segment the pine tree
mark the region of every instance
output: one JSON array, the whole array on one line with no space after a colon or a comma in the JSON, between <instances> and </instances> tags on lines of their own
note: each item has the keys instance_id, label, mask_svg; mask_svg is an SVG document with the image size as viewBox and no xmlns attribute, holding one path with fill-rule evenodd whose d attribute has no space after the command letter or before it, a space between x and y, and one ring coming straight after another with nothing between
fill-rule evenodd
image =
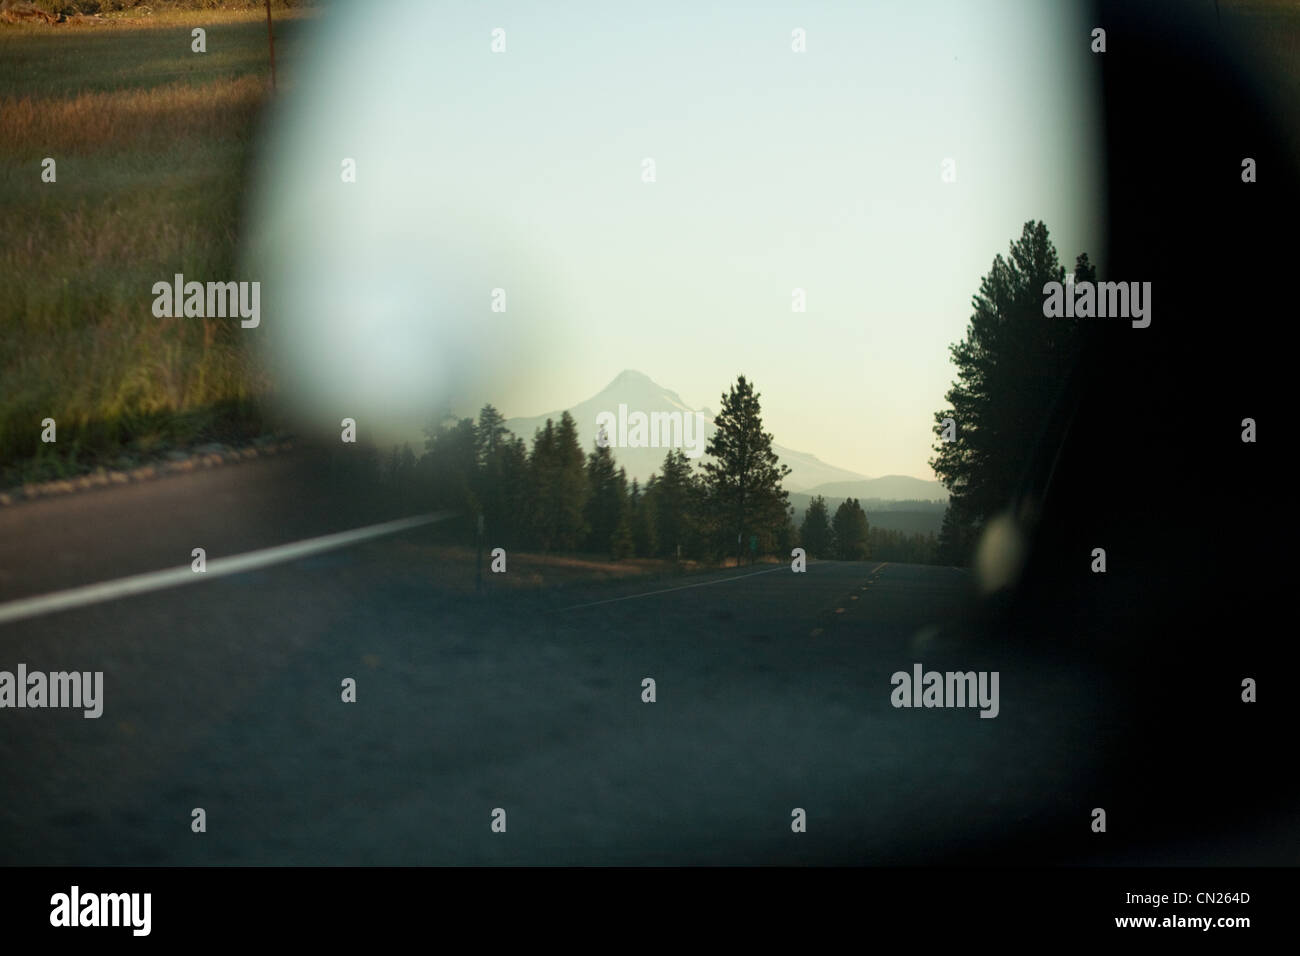
<instances>
[{"instance_id":1,"label":"pine tree","mask_svg":"<svg viewBox=\"0 0 1300 956\"><path fill-rule=\"evenodd\" d=\"M576 422L569 412L564 411L555 432L559 484L557 490L557 547L563 550L572 550L577 548L587 530L584 515L585 506L589 491L585 468L585 458L579 440Z\"/></svg>"},{"instance_id":2,"label":"pine tree","mask_svg":"<svg viewBox=\"0 0 1300 956\"><path fill-rule=\"evenodd\" d=\"M951 493L940 549L953 564L966 564L979 527L1011 502L1078 356L1081 342L1078 321L1043 316L1044 284L1064 281L1065 273L1043 222L1026 222L1019 240L1011 243L1009 257L996 256L972 303L974 308L965 339L949 347L958 375L946 398L950 406L936 413L937 456L929 463ZM1095 272L1085 253L1076 259L1075 282L1094 281ZM956 441L942 441L946 418L956 422Z\"/></svg>"},{"instance_id":3,"label":"pine tree","mask_svg":"<svg viewBox=\"0 0 1300 956\"><path fill-rule=\"evenodd\" d=\"M832 521L833 545L835 556L841 560L865 560L869 554L869 528L867 516L856 499L848 498L838 506Z\"/></svg>"},{"instance_id":4,"label":"pine tree","mask_svg":"<svg viewBox=\"0 0 1300 956\"><path fill-rule=\"evenodd\" d=\"M644 557L653 556L656 552L654 529L647 501L648 493L642 493L638 480L634 478L630 489L628 503L629 523L634 554Z\"/></svg>"},{"instance_id":5,"label":"pine tree","mask_svg":"<svg viewBox=\"0 0 1300 956\"><path fill-rule=\"evenodd\" d=\"M673 449L666 454L660 475L651 477L645 497L659 555L676 559L679 554L693 557L697 555L700 490L690 461L681 449Z\"/></svg>"},{"instance_id":6,"label":"pine tree","mask_svg":"<svg viewBox=\"0 0 1300 956\"><path fill-rule=\"evenodd\" d=\"M818 495L813 498L809 504L800 527L800 541L808 556L822 558L830 557L832 536L828 511L824 496Z\"/></svg>"},{"instance_id":7,"label":"pine tree","mask_svg":"<svg viewBox=\"0 0 1300 956\"><path fill-rule=\"evenodd\" d=\"M530 511L534 541L543 551L576 549L585 534L584 510L589 493L583 455L577 437L576 425L570 414L565 411L558 426L550 419L536 433L528 465L530 490Z\"/></svg>"},{"instance_id":8,"label":"pine tree","mask_svg":"<svg viewBox=\"0 0 1300 956\"><path fill-rule=\"evenodd\" d=\"M621 560L633 556L635 552L635 545L633 532L628 510L624 509L622 516L612 536L611 553L614 560Z\"/></svg>"},{"instance_id":9,"label":"pine tree","mask_svg":"<svg viewBox=\"0 0 1300 956\"><path fill-rule=\"evenodd\" d=\"M705 451L711 457L704 465L704 484L714 530L725 553L729 544L734 543L739 564L750 534L776 534L786 519L789 496L780 484L790 471L772 450L772 435L763 431L759 395L742 374L721 400L721 410L714 420L715 430Z\"/></svg>"},{"instance_id":10,"label":"pine tree","mask_svg":"<svg viewBox=\"0 0 1300 956\"><path fill-rule=\"evenodd\" d=\"M508 533L512 515L511 461L510 444L513 437L504 424L505 419L490 403L482 407L474 434L477 471L475 486L476 496L481 508L487 535L493 540L502 541L503 535Z\"/></svg>"},{"instance_id":11,"label":"pine tree","mask_svg":"<svg viewBox=\"0 0 1300 956\"><path fill-rule=\"evenodd\" d=\"M585 520L588 528L587 547L590 551L613 554L615 550L614 543L615 533L622 527L630 541L630 528L627 524L625 515L627 492L625 469L616 467L611 448L598 446L589 455L587 461L587 483L590 491L585 510Z\"/></svg>"}]
</instances>

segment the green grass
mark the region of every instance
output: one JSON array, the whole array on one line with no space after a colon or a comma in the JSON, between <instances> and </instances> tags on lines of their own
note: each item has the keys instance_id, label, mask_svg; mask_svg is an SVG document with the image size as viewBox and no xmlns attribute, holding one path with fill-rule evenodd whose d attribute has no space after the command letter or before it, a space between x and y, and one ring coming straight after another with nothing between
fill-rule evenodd
<instances>
[{"instance_id":1,"label":"green grass","mask_svg":"<svg viewBox=\"0 0 1300 956\"><path fill-rule=\"evenodd\" d=\"M242 207L259 117L269 97L265 20L252 11L238 14L181 13L143 26L0 26L0 200L6 212L0 227L0 486L75 472L128 456L196 442L239 440L265 428L260 409L271 384L246 347L238 321L154 318L151 285L180 272L199 280L236 278ZM292 82L294 49L312 22L279 14L276 23L277 75L282 87ZM190 52L190 29L197 24L207 29L207 55ZM40 421L49 416L58 422L58 444L40 443ZM41 182L41 160L48 155L57 161L57 183Z\"/></svg>"}]
</instances>

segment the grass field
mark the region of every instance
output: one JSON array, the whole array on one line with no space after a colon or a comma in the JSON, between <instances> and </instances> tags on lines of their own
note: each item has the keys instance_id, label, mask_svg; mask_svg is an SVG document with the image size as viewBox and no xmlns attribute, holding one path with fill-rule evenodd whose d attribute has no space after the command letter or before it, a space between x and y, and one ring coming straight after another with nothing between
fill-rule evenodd
<instances>
[{"instance_id":1,"label":"grass field","mask_svg":"<svg viewBox=\"0 0 1300 956\"><path fill-rule=\"evenodd\" d=\"M201 279L235 279L242 204L259 118L270 95L265 13L251 11L180 12L101 25L0 25L0 200L5 210L0 243L0 486L76 473L92 465L131 462L171 446L244 438L265 428L257 399L270 385L239 339L240 325L225 320L155 319L151 285L178 272ZM276 12L277 80L282 90L293 82L294 52L313 20L300 13ZM190 30L197 25L207 30L207 54L192 53ZM40 442L41 420L57 421L57 444ZM56 182L42 182L43 158L55 159Z\"/></svg>"}]
</instances>

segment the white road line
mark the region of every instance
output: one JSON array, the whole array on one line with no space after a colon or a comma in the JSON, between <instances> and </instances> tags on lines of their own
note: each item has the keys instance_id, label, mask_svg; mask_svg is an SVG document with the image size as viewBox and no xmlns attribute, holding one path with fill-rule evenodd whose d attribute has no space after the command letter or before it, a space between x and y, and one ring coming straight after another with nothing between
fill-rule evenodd
<instances>
[{"instance_id":1,"label":"white road line","mask_svg":"<svg viewBox=\"0 0 1300 956\"><path fill-rule=\"evenodd\" d=\"M452 515L449 511L415 516L207 561L205 572L195 572L190 565L140 574L0 604L0 624L86 605L244 572L347 546L351 544L443 520Z\"/></svg>"},{"instance_id":2,"label":"white road line","mask_svg":"<svg viewBox=\"0 0 1300 956\"><path fill-rule=\"evenodd\" d=\"M789 569L782 565L767 570L710 581L697 583L626 596L550 610L545 613L555 613L586 608L667 593L671 592L729 582L752 576L776 572Z\"/></svg>"}]
</instances>

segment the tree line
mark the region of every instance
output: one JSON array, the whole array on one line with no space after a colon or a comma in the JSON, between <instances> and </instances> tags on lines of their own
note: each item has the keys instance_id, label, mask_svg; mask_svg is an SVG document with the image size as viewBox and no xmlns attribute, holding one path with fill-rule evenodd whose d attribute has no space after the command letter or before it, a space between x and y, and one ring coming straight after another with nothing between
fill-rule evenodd
<instances>
[{"instance_id":1,"label":"tree line","mask_svg":"<svg viewBox=\"0 0 1300 956\"><path fill-rule=\"evenodd\" d=\"M798 538L783 481L789 470L772 450L772 435L764 431L758 394L742 374L724 395L702 466L697 470L681 448L668 451L659 470L642 485L617 464L613 449L596 444L584 453L575 420L567 411L536 430L530 446L506 427L504 416L491 404L485 405L476 418L440 422L426 429L425 453L417 459L409 449L394 450L385 469L391 479L419 488L425 504L458 512L450 531L460 537L473 536L480 515L489 545L549 552L585 552L614 558L651 557L709 561L790 552Z\"/></svg>"},{"instance_id":2,"label":"tree line","mask_svg":"<svg viewBox=\"0 0 1300 956\"><path fill-rule=\"evenodd\" d=\"M859 499L849 498L841 502L832 517L824 496L818 495L810 501L799 530L799 543L811 557L851 560L870 559L922 564L933 563L938 559L937 539L934 534L910 533L871 526Z\"/></svg>"},{"instance_id":3,"label":"tree line","mask_svg":"<svg viewBox=\"0 0 1300 956\"><path fill-rule=\"evenodd\" d=\"M638 557L707 562L745 561L769 554L788 559L794 547L803 547L812 558L929 562L937 553L934 536L872 528L859 501L849 498L830 515L824 497L815 497L798 527L782 483L790 471L772 450L772 435L763 429L760 396L742 375L723 396L705 458L698 466L680 449L668 450L659 469L642 484L617 463L613 449L594 443L590 452L582 449L576 421L567 411L538 428L529 443L506 428L504 416L490 403L476 417L444 420L426 428L425 452L418 458L409 447L393 450L382 469L389 482L414 494L420 505L455 512L445 530L457 540L474 541L481 515L485 545L542 552L581 552L616 559Z\"/></svg>"}]
</instances>

